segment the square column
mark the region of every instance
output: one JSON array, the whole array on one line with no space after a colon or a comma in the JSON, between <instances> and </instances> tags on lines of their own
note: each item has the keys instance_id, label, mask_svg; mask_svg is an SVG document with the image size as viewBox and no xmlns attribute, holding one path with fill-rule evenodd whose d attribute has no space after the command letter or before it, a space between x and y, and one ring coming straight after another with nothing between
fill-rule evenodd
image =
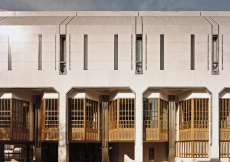
<instances>
[{"instance_id":1,"label":"square column","mask_svg":"<svg viewBox=\"0 0 230 162\"><path fill-rule=\"evenodd\" d=\"M143 162L143 100L142 93L140 93L136 92L136 96L135 103L136 107L135 108L135 162Z\"/></svg>"},{"instance_id":2,"label":"square column","mask_svg":"<svg viewBox=\"0 0 230 162\"><path fill-rule=\"evenodd\" d=\"M212 161L218 161L219 159L219 97L218 93L213 93L212 96L211 100L210 113L210 119L211 123L210 124L210 157Z\"/></svg>"},{"instance_id":3,"label":"square column","mask_svg":"<svg viewBox=\"0 0 230 162\"><path fill-rule=\"evenodd\" d=\"M102 118L101 116L102 120L102 162L109 162L109 156L108 152L109 154L108 139L108 105L109 97L107 96L102 96Z\"/></svg>"},{"instance_id":4,"label":"square column","mask_svg":"<svg viewBox=\"0 0 230 162\"><path fill-rule=\"evenodd\" d=\"M176 136L175 138L175 133L176 127L175 129L176 123L175 125L176 119L176 96L172 95L170 95L168 96L169 106L169 120L168 122L169 126L168 124L169 135L168 139L169 145L168 161L171 162L175 162L175 142Z\"/></svg>"},{"instance_id":5,"label":"square column","mask_svg":"<svg viewBox=\"0 0 230 162\"><path fill-rule=\"evenodd\" d=\"M58 162L66 162L68 161L67 152L67 120L67 110L68 110L67 106L66 93L59 93L59 132L58 149Z\"/></svg>"}]
</instances>

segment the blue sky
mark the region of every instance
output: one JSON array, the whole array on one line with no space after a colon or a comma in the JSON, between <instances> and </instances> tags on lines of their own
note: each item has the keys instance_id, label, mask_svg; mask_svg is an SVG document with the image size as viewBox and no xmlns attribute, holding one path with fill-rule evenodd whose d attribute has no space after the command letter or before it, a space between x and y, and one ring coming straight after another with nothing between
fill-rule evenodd
<instances>
[{"instance_id":1,"label":"blue sky","mask_svg":"<svg viewBox=\"0 0 230 162\"><path fill-rule=\"evenodd\" d=\"M44 10L49 11L57 10L63 11L67 10L76 11L106 11L118 11L122 10L129 11L135 11L139 10L140 11L144 10L157 11L181 11L185 10L192 11L230 11L230 0L0 0L0 9L10 10L15 11L19 11L24 10L29 11L33 10L44 11Z\"/></svg>"}]
</instances>

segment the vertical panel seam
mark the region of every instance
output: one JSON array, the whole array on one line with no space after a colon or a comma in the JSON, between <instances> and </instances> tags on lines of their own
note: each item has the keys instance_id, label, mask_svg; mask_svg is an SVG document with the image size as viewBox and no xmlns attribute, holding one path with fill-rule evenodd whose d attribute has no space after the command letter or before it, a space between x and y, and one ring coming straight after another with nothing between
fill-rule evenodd
<instances>
[{"instance_id":1,"label":"vertical panel seam","mask_svg":"<svg viewBox=\"0 0 230 162\"><path fill-rule=\"evenodd\" d=\"M209 22L211 21L207 21L209 20L205 18L205 16L202 17L211 25L211 36L213 33L213 25ZM208 69L206 70L209 70L209 34L208 37ZM212 51L211 50L211 52L212 52Z\"/></svg>"}]
</instances>

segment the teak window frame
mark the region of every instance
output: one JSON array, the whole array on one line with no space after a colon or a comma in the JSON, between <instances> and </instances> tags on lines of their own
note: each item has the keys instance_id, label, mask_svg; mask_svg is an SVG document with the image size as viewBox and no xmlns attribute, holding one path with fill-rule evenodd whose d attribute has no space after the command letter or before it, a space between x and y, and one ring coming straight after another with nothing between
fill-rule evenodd
<instances>
[{"instance_id":1,"label":"teak window frame","mask_svg":"<svg viewBox=\"0 0 230 162\"><path fill-rule=\"evenodd\" d=\"M109 141L134 141L135 137L134 135L135 129L135 99L133 98L119 98L112 101L110 101L109 108Z\"/></svg>"},{"instance_id":2,"label":"teak window frame","mask_svg":"<svg viewBox=\"0 0 230 162\"><path fill-rule=\"evenodd\" d=\"M99 131L99 106L98 101L90 100L92 99L85 98L77 99L79 98L73 99L69 98L69 106L68 110L69 118L68 116L69 122L69 140L76 141L80 140L85 141L98 141L99 139L99 134L98 129Z\"/></svg>"},{"instance_id":3,"label":"teak window frame","mask_svg":"<svg viewBox=\"0 0 230 162\"><path fill-rule=\"evenodd\" d=\"M189 158L207 158L208 156L209 150L209 144L208 146L209 138L209 113L210 109L209 102L209 98L193 98L188 100L180 101L179 104L179 139L176 143L176 156L178 157ZM191 111L191 116L190 114Z\"/></svg>"},{"instance_id":4,"label":"teak window frame","mask_svg":"<svg viewBox=\"0 0 230 162\"><path fill-rule=\"evenodd\" d=\"M29 110L29 104L31 104L27 101L20 100L16 99L0 99L0 140L17 140L28 141L29 139L30 126L29 119L30 121Z\"/></svg>"},{"instance_id":5,"label":"teak window frame","mask_svg":"<svg viewBox=\"0 0 230 162\"><path fill-rule=\"evenodd\" d=\"M168 141L168 102L160 98L151 98L147 99L144 99L143 102L143 140L148 141Z\"/></svg>"},{"instance_id":6,"label":"teak window frame","mask_svg":"<svg viewBox=\"0 0 230 162\"><path fill-rule=\"evenodd\" d=\"M47 140L57 141L58 139L59 121L59 103L58 105L59 99L53 99L45 98L47 99L43 99L42 102L40 110L41 120L41 139L42 141Z\"/></svg>"},{"instance_id":7,"label":"teak window frame","mask_svg":"<svg viewBox=\"0 0 230 162\"><path fill-rule=\"evenodd\" d=\"M224 99L220 99L220 108L219 112L220 128L220 138L219 136L220 142L220 157L223 158L230 158L230 98L222 98Z\"/></svg>"}]
</instances>

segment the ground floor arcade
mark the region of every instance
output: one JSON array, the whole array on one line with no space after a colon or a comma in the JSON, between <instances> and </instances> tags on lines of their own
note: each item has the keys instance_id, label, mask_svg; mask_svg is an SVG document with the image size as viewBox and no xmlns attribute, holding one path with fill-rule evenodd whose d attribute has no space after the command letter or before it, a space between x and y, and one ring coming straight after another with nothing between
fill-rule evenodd
<instances>
[{"instance_id":1,"label":"ground floor arcade","mask_svg":"<svg viewBox=\"0 0 230 162\"><path fill-rule=\"evenodd\" d=\"M0 161L9 161L12 159L25 162L34 161L50 162L63 161L75 162L109 161L111 162L124 161L124 155L137 161L150 162L157 161L187 161L191 160L204 161L208 161L221 158L223 162L230 157L230 124L229 120L230 108L230 92L227 87L217 95L204 88L148 88L144 92L139 93L129 88L79 88L73 88L65 93L61 93L52 88L8 88L0 90ZM216 154L212 152L214 148L220 151ZM218 112L215 105L219 102ZM216 125L216 115L218 120ZM213 141L213 139L218 139L218 141Z\"/></svg>"}]
</instances>

